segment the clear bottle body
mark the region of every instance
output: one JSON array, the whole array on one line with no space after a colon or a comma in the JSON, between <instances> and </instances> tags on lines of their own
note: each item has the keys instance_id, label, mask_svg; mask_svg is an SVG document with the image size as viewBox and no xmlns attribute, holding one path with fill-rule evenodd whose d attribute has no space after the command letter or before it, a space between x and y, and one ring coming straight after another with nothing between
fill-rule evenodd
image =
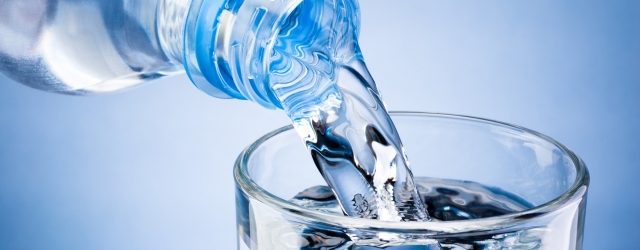
<instances>
[{"instance_id":1,"label":"clear bottle body","mask_svg":"<svg viewBox=\"0 0 640 250\"><path fill-rule=\"evenodd\" d=\"M42 90L75 95L86 95L117 91L141 84L149 80L183 72L180 60L171 53L171 36L165 34L175 30L182 30L185 15L189 0L86 0L82 1L66 0L39 0L35 1L7 0L0 3L0 71L23 84ZM169 19L165 17L173 14L176 18Z\"/></svg>"},{"instance_id":2,"label":"clear bottle body","mask_svg":"<svg viewBox=\"0 0 640 250\"><path fill-rule=\"evenodd\" d=\"M221 0L41 0L32 1L5 0L0 3L0 71L17 81L34 88L52 92L75 95L90 95L117 91L140 85L154 79L186 72L196 86L205 93L218 98L248 99L268 108L280 108L278 99L272 94L264 75L270 51L282 23L302 0L247 1Z\"/></svg>"}]
</instances>

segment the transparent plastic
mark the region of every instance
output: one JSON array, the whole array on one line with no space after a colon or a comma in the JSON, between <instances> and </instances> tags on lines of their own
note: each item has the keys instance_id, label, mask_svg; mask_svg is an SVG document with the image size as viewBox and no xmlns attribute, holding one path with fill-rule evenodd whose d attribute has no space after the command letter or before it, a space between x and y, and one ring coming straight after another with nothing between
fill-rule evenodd
<instances>
[{"instance_id":1,"label":"transparent plastic","mask_svg":"<svg viewBox=\"0 0 640 250\"><path fill-rule=\"evenodd\" d=\"M184 20L190 1L186 0L146 0L140 1L112 0L40 0L36 1L6 0L0 2L0 71L19 82L38 89L65 94L80 95L96 94L117 91L141 84L150 80L183 72L180 53L175 51L181 49L181 38L176 38L183 28Z\"/></svg>"},{"instance_id":2,"label":"transparent plastic","mask_svg":"<svg viewBox=\"0 0 640 250\"><path fill-rule=\"evenodd\" d=\"M390 222L353 218L296 204L291 199L305 189L326 184L299 143L297 135L290 125L264 136L246 149L239 157L235 167L238 249L474 249L547 249L551 250L582 249L582 242L589 175L585 164L568 148L548 137L524 128L499 122L477 118L442 114L404 112L391 114L411 158L412 168L415 177L427 176L432 178L459 180L481 184L494 190L506 191L530 203L531 207L500 215L468 220L417 222Z\"/></svg>"},{"instance_id":3,"label":"transparent plastic","mask_svg":"<svg viewBox=\"0 0 640 250\"><path fill-rule=\"evenodd\" d=\"M186 72L197 87L205 93L218 98L248 99L268 108L281 107L265 78L272 48L283 23L302 0L245 1L223 0L43 0L36 1L5 0L0 3L0 71L17 81L31 87L47 91L75 95L88 95L113 92L140 85L154 79ZM311 20L321 17L311 16Z\"/></svg>"}]
</instances>

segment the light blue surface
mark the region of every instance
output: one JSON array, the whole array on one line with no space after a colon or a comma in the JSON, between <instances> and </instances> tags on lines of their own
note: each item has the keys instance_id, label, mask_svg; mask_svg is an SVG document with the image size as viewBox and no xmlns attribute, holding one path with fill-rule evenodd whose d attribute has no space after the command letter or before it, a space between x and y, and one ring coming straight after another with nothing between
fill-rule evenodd
<instances>
[{"instance_id":1,"label":"light blue surface","mask_svg":"<svg viewBox=\"0 0 640 250\"><path fill-rule=\"evenodd\" d=\"M640 1L406 1L406 6L392 6L391 2L362 0L361 48L390 110L415 110L464 114L499 120L527 127L548 135L570 147L585 160L592 176L587 213L585 249L634 249L640 230L640 162ZM231 168L237 154L252 141L267 132L287 123L285 113L265 110L258 105L245 101L212 99L189 84L186 76L169 78L123 93L91 97L62 96L29 89L0 75L0 249L235 249L235 216Z\"/></svg>"}]
</instances>

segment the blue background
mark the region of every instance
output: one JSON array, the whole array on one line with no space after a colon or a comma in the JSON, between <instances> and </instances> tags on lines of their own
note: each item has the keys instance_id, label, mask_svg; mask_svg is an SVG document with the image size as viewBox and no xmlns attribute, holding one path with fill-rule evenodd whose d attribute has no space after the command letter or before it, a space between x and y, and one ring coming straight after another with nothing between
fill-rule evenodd
<instances>
[{"instance_id":1,"label":"blue background","mask_svg":"<svg viewBox=\"0 0 640 250\"><path fill-rule=\"evenodd\" d=\"M410 110L455 113L489 118L524 126L548 135L570 147L587 162L592 177L587 213L585 249L635 249L640 232L640 7L640 1L570 1L560 0L512 1L376 1L362 0L361 46L369 67L391 110ZM89 97L71 97L33 90L0 75L0 249L234 249L236 245L232 166L238 153L259 136L289 122L282 112L265 110L251 102L210 98L189 84L185 76L170 77L123 93Z\"/></svg>"}]
</instances>

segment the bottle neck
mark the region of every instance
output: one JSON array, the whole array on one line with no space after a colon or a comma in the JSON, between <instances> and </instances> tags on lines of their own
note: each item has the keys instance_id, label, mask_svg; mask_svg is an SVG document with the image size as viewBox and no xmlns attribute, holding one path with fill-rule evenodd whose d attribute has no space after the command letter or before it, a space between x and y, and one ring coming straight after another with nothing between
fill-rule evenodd
<instances>
[{"instance_id":1,"label":"bottle neck","mask_svg":"<svg viewBox=\"0 0 640 250\"><path fill-rule=\"evenodd\" d=\"M202 91L214 97L223 98L248 99L268 108L282 108L282 99L270 86L271 61L276 44L291 43L296 41L287 41L287 37L279 33L285 29L289 30L291 25L299 22L290 18L296 18L296 9L304 4L322 6L317 9L327 9L306 14L304 22L324 25L341 21L336 19L348 19L356 37L359 18L355 0L273 0L269 1L249 0L160 0L164 1L159 8L159 16L171 22L158 22L161 44L167 55L177 64L182 64L193 83ZM349 2L353 8L338 8L339 3ZM328 45L315 45L320 47L339 46L338 42ZM312 37L316 35L314 29L309 29L308 36ZM327 57L332 57L331 52L327 52ZM335 27L323 27L330 30Z\"/></svg>"}]
</instances>

